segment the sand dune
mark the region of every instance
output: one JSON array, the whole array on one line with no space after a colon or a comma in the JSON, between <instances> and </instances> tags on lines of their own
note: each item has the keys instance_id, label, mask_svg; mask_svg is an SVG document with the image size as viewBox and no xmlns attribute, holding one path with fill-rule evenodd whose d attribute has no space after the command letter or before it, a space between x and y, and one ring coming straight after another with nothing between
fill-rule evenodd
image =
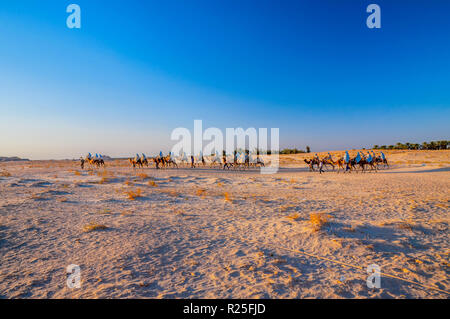
<instances>
[{"instance_id":1,"label":"sand dune","mask_svg":"<svg viewBox=\"0 0 450 319\"><path fill-rule=\"evenodd\" d=\"M107 162L106 170L80 170L77 162L64 161L14 162L0 164L0 297L7 298L448 298L450 290L449 265L449 221L450 151L384 151L394 167L377 173L341 174L327 172L321 175L308 172L302 160L311 154L281 155L281 169L276 175L260 175L258 170L242 171L223 171L219 169L181 169L157 170L153 168L133 171L122 161ZM366 287L366 267L371 264L378 264L382 271L419 284L382 276L380 290ZM66 284L66 267L71 264L81 265L82 286L78 289L69 289ZM330 152L336 156L343 152Z\"/></svg>"}]
</instances>

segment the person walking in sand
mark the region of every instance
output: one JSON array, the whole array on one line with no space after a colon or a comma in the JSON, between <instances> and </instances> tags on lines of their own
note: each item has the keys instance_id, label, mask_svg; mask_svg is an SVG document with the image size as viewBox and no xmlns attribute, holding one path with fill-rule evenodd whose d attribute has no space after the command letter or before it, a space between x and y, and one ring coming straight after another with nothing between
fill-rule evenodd
<instances>
[{"instance_id":1,"label":"person walking in sand","mask_svg":"<svg viewBox=\"0 0 450 319\"><path fill-rule=\"evenodd\" d=\"M350 165L349 167L350 161L350 156L348 152L349 151L345 151L345 154L344 161L346 164L346 168L345 172L346 171L350 170Z\"/></svg>"},{"instance_id":2,"label":"person walking in sand","mask_svg":"<svg viewBox=\"0 0 450 319\"><path fill-rule=\"evenodd\" d=\"M80 157L80 165L82 170L84 170L85 159L82 157Z\"/></svg>"},{"instance_id":3,"label":"person walking in sand","mask_svg":"<svg viewBox=\"0 0 450 319\"><path fill-rule=\"evenodd\" d=\"M320 173L324 172L323 167L323 161L319 161L319 173L322 174Z\"/></svg>"},{"instance_id":4,"label":"person walking in sand","mask_svg":"<svg viewBox=\"0 0 450 319\"><path fill-rule=\"evenodd\" d=\"M191 155L191 168L195 168L195 162L194 157L195 156Z\"/></svg>"},{"instance_id":5,"label":"person walking in sand","mask_svg":"<svg viewBox=\"0 0 450 319\"><path fill-rule=\"evenodd\" d=\"M223 169L228 168L227 158L226 154L223 154L223 157L222 157L224 165L223 164Z\"/></svg>"}]
</instances>

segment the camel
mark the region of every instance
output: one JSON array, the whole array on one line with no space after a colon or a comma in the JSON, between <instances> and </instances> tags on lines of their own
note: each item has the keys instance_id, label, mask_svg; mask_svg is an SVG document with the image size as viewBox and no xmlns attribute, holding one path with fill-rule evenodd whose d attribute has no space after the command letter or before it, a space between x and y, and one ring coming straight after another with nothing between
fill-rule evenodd
<instances>
[{"instance_id":1,"label":"camel","mask_svg":"<svg viewBox=\"0 0 450 319\"><path fill-rule=\"evenodd\" d=\"M129 161L133 168L136 168L136 165L139 169L139 167L143 168L143 162L142 164L141 158L129 158Z\"/></svg>"},{"instance_id":2,"label":"camel","mask_svg":"<svg viewBox=\"0 0 450 319\"><path fill-rule=\"evenodd\" d=\"M94 167L100 168L101 167L105 167L105 163L103 159L101 158L92 158L86 157L84 160L84 162L82 165L83 169L84 168L84 164L86 162L88 162L89 163L91 168Z\"/></svg>"},{"instance_id":3,"label":"camel","mask_svg":"<svg viewBox=\"0 0 450 319\"><path fill-rule=\"evenodd\" d=\"M388 162L386 158L384 160L380 157L382 156L378 156L373 159L373 160L376 165L380 164L384 164L385 169L386 167L389 168L389 166Z\"/></svg>"},{"instance_id":4,"label":"camel","mask_svg":"<svg viewBox=\"0 0 450 319\"><path fill-rule=\"evenodd\" d=\"M164 166L164 161L162 157L156 156L158 157L153 157L152 159L154 162L157 170L158 169L163 168ZM161 168L160 166L161 164Z\"/></svg>"},{"instance_id":5,"label":"camel","mask_svg":"<svg viewBox=\"0 0 450 319\"><path fill-rule=\"evenodd\" d=\"M178 165L174 159L169 155L164 158L165 164L166 164L168 168L169 167L172 165L174 167L178 168Z\"/></svg>"},{"instance_id":6,"label":"camel","mask_svg":"<svg viewBox=\"0 0 450 319\"><path fill-rule=\"evenodd\" d=\"M318 169L319 167L319 161L317 159L313 158L314 159L304 159L305 163L309 166L309 171L315 171L314 166L315 165L317 165Z\"/></svg>"},{"instance_id":7,"label":"camel","mask_svg":"<svg viewBox=\"0 0 450 319\"><path fill-rule=\"evenodd\" d=\"M335 169L334 162L331 160L333 159L325 158L321 160L320 160L325 168L326 165L330 165L332 168L334 172Z\"/></svg>"},{"instance_id":8,"label":"camel","mask_svg":"<svg viewBox=\"0 0 450 319\"><path fill-rule=\"evenodd\" d=\"M337 172L338 174L341 168L345 173L344 163L345 164L344 158L340 157L342 158L337 159L336 161L332 161L333 164L338 166L338 168Z\"/></svg>"}]
</instances>

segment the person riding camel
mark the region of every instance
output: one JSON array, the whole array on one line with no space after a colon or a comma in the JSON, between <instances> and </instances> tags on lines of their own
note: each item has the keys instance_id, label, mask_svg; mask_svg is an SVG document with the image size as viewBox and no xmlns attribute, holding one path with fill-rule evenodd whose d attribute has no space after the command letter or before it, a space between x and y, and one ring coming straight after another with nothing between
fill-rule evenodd
<instances>
[{"instance_id":1,"label":"person riding camel","mask_svg":"<svg viewBox=\"0 0 450 319\"><path fill-rule=\"evenodd\" d=\"M355 162L358 163L361 161L361 157L360 152L358 152L356 157L355 158Z\"/></svg>"},{"instance_id":2,"label":"person riding camel","mask_svg":"<svg viewBox=\"0 0 450 319\"><path fill-rule=\"evenodd\" d=\"M333 162L332 157L333 156L329 153L331 152L328 152L328 158L330 162Z\"/></svg>"}]
</instances>

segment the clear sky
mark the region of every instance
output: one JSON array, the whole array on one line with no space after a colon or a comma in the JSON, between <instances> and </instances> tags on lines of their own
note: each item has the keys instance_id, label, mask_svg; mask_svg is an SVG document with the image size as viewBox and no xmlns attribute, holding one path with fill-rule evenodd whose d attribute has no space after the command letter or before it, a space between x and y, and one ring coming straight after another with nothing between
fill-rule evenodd
<instances>
[{"instance_id":1,"label":"clear sky","mask_svg":"<svg viewBox=\"0 0 450 319\"><path fill-rule=\"evenodd\" d=\"M88 152L96 152L113 156L128 156L140 151L150 154L171 149L170 132L177 127L193 128L193 119L202 119L204 127L279 127L281 147L311 147L313 151L365 147L372 145L450 139L450 1L350 0L273 1L257 0L154 1L52 0L3 0L0 4L0 156L18 156L36 159L77 157ZM66 8L71 2L81 6L81 29L68 29ZM381 6L381 29L368 29L366 8L372 2Z\"/></svg>"}]
</instances>

